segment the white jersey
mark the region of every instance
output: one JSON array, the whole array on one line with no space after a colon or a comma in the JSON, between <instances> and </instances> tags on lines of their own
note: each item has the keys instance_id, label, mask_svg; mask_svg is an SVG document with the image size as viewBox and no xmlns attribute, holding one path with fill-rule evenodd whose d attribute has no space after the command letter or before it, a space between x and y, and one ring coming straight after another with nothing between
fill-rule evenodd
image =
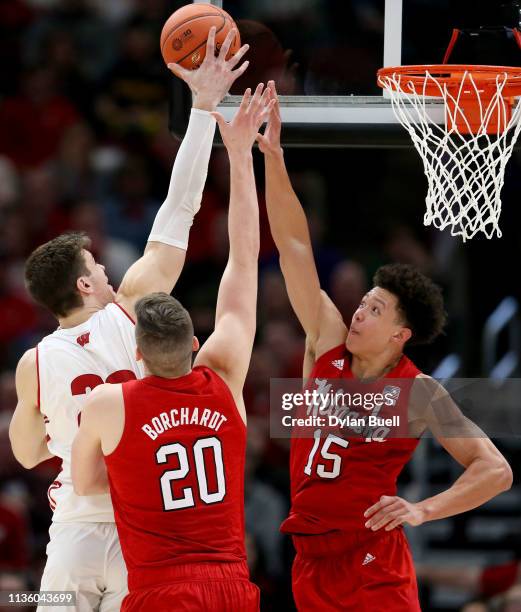
<instances>
[{"instance_id":1,"label":"white jersey","mask_svg":"<svg viewBox=\"0 0 521 612\"><path fill-rule=\"evenodd\" d=\"M72 444L79 427L80 414L88 393L97 386L104 383L119 383L144 376L143 366L136 360L136 345L134 331L134 323L128 314L117 304L112 303L93 315L85 322L73 328L63 329L59 328L41 341L37 347L38 402L46 424L49 452L63 460L61 472L49 488L48 495L55 522L112 522L114 519L110 495L77 496L73 490L71 476L71 454Z\"/></svg>"}]
</instances>

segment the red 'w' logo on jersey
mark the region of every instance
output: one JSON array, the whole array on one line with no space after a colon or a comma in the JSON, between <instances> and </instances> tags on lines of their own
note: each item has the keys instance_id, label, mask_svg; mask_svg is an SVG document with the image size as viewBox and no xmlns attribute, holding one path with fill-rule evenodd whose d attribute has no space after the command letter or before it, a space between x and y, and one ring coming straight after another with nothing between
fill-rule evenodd
<instances>
[{"instance_id":1,"label":"red 'w' logo on jersey","mask_svg":"<svg viewBox=\"0 0 521 612\"><path fill-rule=\"evenodd\" d=\"M84 347L89 341L90 332L88 332L77 337L77 342L80 346Z\"/></svg>"}]
</instances>

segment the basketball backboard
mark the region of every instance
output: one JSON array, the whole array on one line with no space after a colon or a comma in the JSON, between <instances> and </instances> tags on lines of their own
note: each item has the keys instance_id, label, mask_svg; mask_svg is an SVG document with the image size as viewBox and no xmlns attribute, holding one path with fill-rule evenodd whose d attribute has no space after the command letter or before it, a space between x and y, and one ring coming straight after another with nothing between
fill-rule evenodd
<instances>
[{"instance_id":1,"label":"basketball backboard","mask_svg":"<svg viewBox=\"0 0 521 612\"><path fill-rule=\"evenodd\" d=\"M274 78L278 85L286 146L411 146L410 139L395 119L389 99L376 84L376 72L381 67L408 64L434 64L443 62L454 28L478 28L482 26L515 26L519 24L519 8L517 0L212 0L212 4L220 6L229 12L237 22L243 42L250 43L248 71L236 84L219 109L227 119L232 117L245 88ZM185 94L174 84L171 126L174 133L183 134L189 101ZM432 101L429 112L442 124L445 115L442 102ZM516 48L512 55L517 64L521 64L521 49ZM469 58L466 63L491 63L482 58L474 62Z\"/></svg>"}]
</instances>

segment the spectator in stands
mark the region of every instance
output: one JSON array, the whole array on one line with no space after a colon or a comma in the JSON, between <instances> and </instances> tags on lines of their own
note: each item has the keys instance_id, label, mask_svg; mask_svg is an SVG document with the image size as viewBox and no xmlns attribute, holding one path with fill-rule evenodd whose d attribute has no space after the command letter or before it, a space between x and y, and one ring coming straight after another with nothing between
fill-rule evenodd
<instances>
[{"instance_id":1,"label":"spectator in stands","mask_svg":"<svg viewBox=\"0 0 521 612\"><path fill-rule=\"evenodd\" d=\"M151 195L150 174L144 159L139 156L129 156L115 178L113 191L102 203L107 232L114 237L128 242L141 252L144 248L148 237L148 229L152 224L161 203Z\"/></svg>"},{"instance_id":2,"label":"spectator in stands","mask_svg":"<svg viewBox=\"0 0 521 612\"><path fill-rule=\"evenodd\" d=\"M7 98L0 103L0 152L6 155L20 168L33 168L50 160L57 151L65 130L71 125L78 121L79 115L72 102L58 92L54 73L47 67L39 66L34 68L27 69L21 77L21 86L18 94Z\"/></svg>"},{"instance_id":3,"label":"spectator in stands","mask_svg":"<svg viewBox=\"0 0 521 612\"><path fill-rule=\"evenodd\" d=\"M110 282L114 287L118 287L126 271L140 256L140 252L129 242L108 235L105 230L102 209L95 201L84 200L75 204L70 214L70 230L86 232L91 240L91 251L97 261L102 261L106 269L106 273Z\"/></svg>"},{"instance_id":4,"label":"spectator in stands","mask_svg":"<svg viewBox=\"0 0 521 612\"><path fill-rule=\"evenodd\" d=\"M345 260L338 263L332 271L329 282L331 297L337 307L342 315L344 320L350 321L354 313L358 307L362 298L368 290L366 271L361 264L353 260Z\"/></svg>"},{"instance_id":5,"label":"spectator in stands","mask_svg":"<svg viewBox=\"0 0 521 612\"><path fill-rule=\"evenodd\" d=\"M166 105L168 76L167 71L157 50L157 40L148 28L139 24L134 24L124 31L121 57L106 75L101 83L96 103L96 114L108 137L122 139L129 145L137 149L143 146L144 142L158 132L165 121L167 109Z\"/></svg>"}]
</instances>

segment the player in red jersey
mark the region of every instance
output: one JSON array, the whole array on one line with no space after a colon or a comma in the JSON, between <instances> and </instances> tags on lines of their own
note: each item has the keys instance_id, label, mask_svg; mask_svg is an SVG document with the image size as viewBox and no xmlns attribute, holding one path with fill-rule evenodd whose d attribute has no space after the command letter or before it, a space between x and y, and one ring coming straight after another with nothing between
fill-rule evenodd
<instances>
[{"instance_id":1,"label":"player in red jersey","mask_svg":"<svg viewBox=\"0 0 521 612\"><path fill-rule=\"evenodd\" d=\"M506 461L487 437L445 437L430 410L424 410L412 424L418 433L429 427L449 453L466 468L452 488L416 504L396 496L396 478L416 447L415 438L348 438L331 434L326 437L293 437L291 447L291 511L281 530L292 535L297 553L293 569L293 592L298 609L311 611L356 610L398 612L419 610L416 582L410 553L401 525L416 525L470 510L512 486L512 472ZM426 385L442 396L443 392L432 379L425 377L403 353L407 345L431 342L440 332L445 324L441 291L428 279L409 266L394 265L381 267L374 278L375 285L365 296L353 317L348 330L337 309L320 287L305 215L290 183L280 142L280 112L276 104L271 113L266 132L257 139L265 157L267 206L271 231L280 254L280 262L291 303L306 333L304 376L320 384L327 379L371 379L383 387L389 378L400 379L397 403L407 406L409 395Z\"/></svg>"},{"instance_id":2,"label":"player in red jersey","mask_svg":"<svg viewBox=\"0 0 521 612\"><path fill-rule=\"evenodd\" d=\"M223 43L219 54L215 55L215 28L210 29L205 60L197 71L187 71L172 63L169 68L188 84L193 94L192 109L186 133L175 159L167 195L155 218L144 254L127 271L116 293L110 285L103 266L94 260L87 237L82 234L61 235L36 249L26 261L26 281L32 297L56 316L60 327L22 357L17 367L16 380L18 400L9 431L14 456L28 470L53 455L62 459L61 471L49 488L48 495L53 514L46 564L41 583L41 591L74 591L76 596L75 612L82 612L100 608L105 612L119 611L126 589L126 570L117 536L109 494L80 497L74 494L70 471L71 448L87 393L102 382L120 383L143 375L142 365L135 360L134 305L138 299L153 291L171 291L180 275L184 264L191 225L200 206L215 130L215 119L211 115L238 76L244 73L248 62L239 64L248 47L244 45L230 60L225 59L236 32L231 31Z\"/></svg>"},{"instance_id":3,"label":"player in red jersey","mask_svg":"<svg viewBox=\"0 0 521 612\"><path fill-rule=\"evenodd\" d=\"M258 255L259 249L259 220L251 151L258 130L270 109L270 90L259 84L252 98L248 89L231 125L216 115L231 163L231 185L229 219L230 253L217 298L215 330L198 353L192 370L191 356L199 347L189 315L176 300L165 294L151 294L136 304L138 357L144 361L148 377L120 385L103 385L93 392L82 414L82 421L73 448L72 470L75 489L79 494L93 494L107 489L102 457L104 456L123 554L127 565L129 593L122 606L125 611L155 610L254 611L259 609L259 589L249 581L244 542L244 467L246 440L246 416L242 393L255 335Z\"/></svg>"}]
</instances>

